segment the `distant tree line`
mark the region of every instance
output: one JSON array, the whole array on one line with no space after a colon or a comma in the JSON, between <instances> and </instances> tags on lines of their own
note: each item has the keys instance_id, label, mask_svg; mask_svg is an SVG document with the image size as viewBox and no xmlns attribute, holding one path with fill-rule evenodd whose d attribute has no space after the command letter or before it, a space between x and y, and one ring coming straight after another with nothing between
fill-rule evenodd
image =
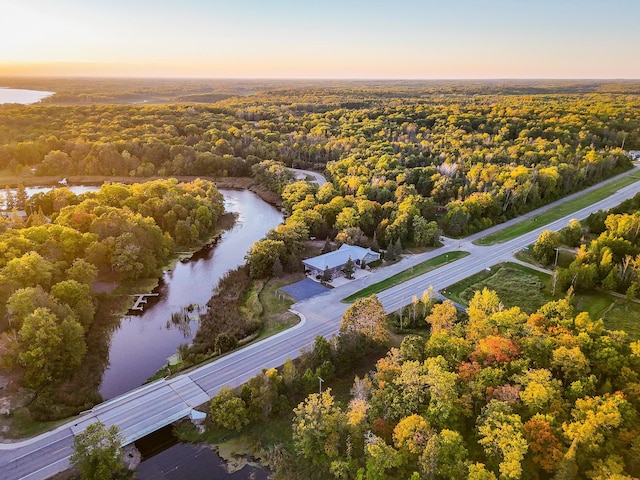
<instances>
[{"instance_id":1,"label":"distant tree line","mask_svg":"<svg viewBox=\"0 0 640 480\"><path fill-rule=\"evenodd\" d=\"M425 222L435 221L447 235L465 235L511 218L610 176L630 166L623 149L640 148L640 123L637 115L639 104L635 96L610 93L601 85L601 93L583 94L570 93L501 96L476 85L454 87L455 95L445 94L444 86L390 86L386 89L354 85L350 88L274 90L250 96L229 98L212 105L170 105L0 106L0 163L19 173L34 168L37 175L60 175L82 174L147 176L156 175L254 176L279 193L286 183L286 176L278 170L277 164L327 169L338 197L376 202L385 213L376 238L383 247L399 238L406 245L423 226L414 224L413 212L397 211L407 196L419 196L425 204L417 205ZM566 85L557 91L570 90Z\"/></svg>"}]
</instances>

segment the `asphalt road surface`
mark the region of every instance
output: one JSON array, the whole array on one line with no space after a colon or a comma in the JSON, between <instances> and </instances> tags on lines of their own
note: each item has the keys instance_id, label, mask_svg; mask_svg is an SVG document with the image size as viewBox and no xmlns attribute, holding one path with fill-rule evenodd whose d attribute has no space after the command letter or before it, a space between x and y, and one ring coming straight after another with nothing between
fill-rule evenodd
<instances>
[{"instance_id":1,"label":"asphalt road surface","mask_svg":"<svg viewBox=\"0 0 640 480\"><path fill-rule=\"evenodd\" d=\"M239 386L265 368L279 367L288 358L296 358L302 349L311 347L317 334L327 337L337 333L341 317L348 305L341 303L341 299L373 283L378 282L415 264L444 253L458 249L468 251L470 255L382 292L378 296L387 311L391 312L410 304L414 295L420 296L430 286L439 291L477 272L512 258L512 254L534 242L543 229L558 230L566 226L571 218L584 219L592 212L612 208L640 191L640 181L622 189L604 200L512 240L493 246L476 246L470 242L479 235L460 240L446 239L443 247L430 252L403 258L400 262L323 294L294 305L294 310L300 314L302 321L293 328L239 350L190 372L171 379L160 380L127 393L98 406L52 431L22 442L0 445L0 478L4 480L44 479L68 468L73 435L83 431L90 423L99 420L108 425L118 425L126 438L125 443L130 443L157 429L189 414L192 408L205 403L224 385Z\"/></svg>"},{"instance_id":2,"label":"asphalt road surface","mask_svg":"<svg viewBox=\"0 0 640 480\"><path fill-rule=\"evenodd\" d=\"M294 175L297 174L307 177L312 177L316 183L320 186L327 182L326 178L320 173L314 171L298 169L290 168L291 171L294 172Z\"/></svg>"}]
</instances>

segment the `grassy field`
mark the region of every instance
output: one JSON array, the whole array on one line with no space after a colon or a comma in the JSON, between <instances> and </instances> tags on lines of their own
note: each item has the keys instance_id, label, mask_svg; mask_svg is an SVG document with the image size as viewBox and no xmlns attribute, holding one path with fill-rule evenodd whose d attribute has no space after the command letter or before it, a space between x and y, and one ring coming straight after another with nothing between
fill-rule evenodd
<instances>
[{"instance_id":1,"label":"grassy field","mask_svg":"<svg viewBox=\"0 0 640 480\"><path fill-rule=\"evenodd\" d=\"M342 300L343 302L350 303L360 298L364 298L380 292L430 271L438 267L469 255L469 252L457 251L442 254L429 260L413 266L409 269L405 270L382 281L371 285L349 296Z\"/></svg>"},{"instance_id":2,"label":"grassy field","mask_svg":"<svg viewBox=\"0 0 640 480\"><path fill-rule=\"evenodd\" d=\"M603 313L602 317L606 328L613 330L623 330L628 334L632 340L640 340L640 304L624 299L616 299L612 305Z\"/></svg>"},{"instance_id":3,"label":"grassy field","mask_svg":"<svg viewBox=\"0 0 640 480\"><path fill-rule=\"evenodd\" d=\"M607 329L614 330L623 330L634 340L640 339L640 304L623 298L616 297L605 292L591 291L593 292L579 293L574 296L574 303L578 311L587 311L593 319L597 319L602 318Z\"/></svg>"},{"instance_id":4,"label":"grassy field","mask_svg":"<svg viewBox=\"0 0 640 480\"><path fill-rule=\"evenodd\" d=\"M577 310L588 312L593 319L601 318L613 305L616 301L616 298L604 292L593 291L591 292L581 292L574 294L574 304Z\"/></svg>"},{"instance_id":5,"label":"grassy field","mask_svg":"<svg viewBox=\"0 0 640 480\"><path fill-rule=\"evenodd\" d=\"M507 308L518 304L525 312L532 313L544 304L554 299L550 292L550 276L546 274L519 264L508 263L494 266L490 272L484 271L470 277L446 289L445 297L467 306L476 290L486 287L497 292L500 299ZM573 302L576 312L588 312L592 319L603 319L606 328L612 330L622 330L628 333L633 340L640 340L640 303L617 297L604 292L596 291L575 293Z\"/></svg>"},{"instance_id":6,"label":"grassy field","mask_svg":"<svg viewBox=\"0 0 640 480\"><path fill-rule=\"evenodd\" d=\"M479 245L491 245L506 241L531 231L542 225L549 223L590 205L607 197L621 188L636 182L640 180L640 176L633 174L619 179L611 183L587 193L573 200L566 202L536 216L524 220L510 227L507 227L499 231L482 238L474 242Z\"/></svg>"},{"instance_id":7,"label":"grassy field","mask_svg":"<svg viewBox=\"0 0 640 480\"><path fill-rule=\"evenodd\" d=\"M476 290L486 288L496 291L502 303L507 307L520 306L523 311L531 313L552 299L547 287L550 276L516 263L505 263L492 268L490 272L484 271L448 288L445 295L461 304L468 305Z\"/></svg>"},{"instance_id":8,"label":"grassy field","mask_svg":"<svg viewBox=\"0 0 640 480\"><path fill-rule=\"evenodd\" d=\"M2 438L19 439L23 439L32 437L54 429L56 427L70 420L66 419L48 422L42 422L33 420L27 407L20 407L12 410L10 414L6 416L0 421L0 425L3 429Z\"/></svg>"},{"instance_id":9,"label":"grassy field","mask_svg":"<svg viewBox=\"0 0 640 480\"><path fill-rule=\"evenodd\" d=\"M263 332L259 338L263 338L274 334L284 330L294 325L300 321L299 317L289 312L289 308L294 302L287 296L279 297L276 292L281 287L303 279L304 275L300 273L296 274L291 274L278 278L271 278L263 287L258 296L262 311Z\"/></svg>"},{"instance_id":10,"label":"grassy field","mask_svg":"<svg viewBox=\"0 0 640 480\"><path fill-rule=\"evenodd\" d=\"M552 269L554 265L548 266L544 265L539 262L532 256L530 248L526 248L514 254L518 260L537 266L544 268ZM570 252L566 250L560 250L558 257L558 262L557 266L563 268L568 268L570 264L574 261L576 255L574 252Z\"/></svg>"}]
</instances>

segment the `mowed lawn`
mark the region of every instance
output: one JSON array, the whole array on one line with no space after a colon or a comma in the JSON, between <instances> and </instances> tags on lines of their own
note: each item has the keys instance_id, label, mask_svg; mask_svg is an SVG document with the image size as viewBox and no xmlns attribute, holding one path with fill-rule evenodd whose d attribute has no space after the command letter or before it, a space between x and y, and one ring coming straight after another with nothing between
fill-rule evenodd
<instances>
[{"instance_id":1,"label":"mowed lawn","mask_svg":"<svg viewBox=\"0 0 640 480\"><path fill-rule=\"evenodd\" d=\"M484 237L474 242L479 245L491 245L509 240L536 229L541 225L547 224L588 206L609 196L617 191L621 188L636 182L640 180L640 176L633 174L619 179L592 191L550 209L538 215L529 218Z\"/></svg>"},{"instance_id":2,"label":"mowed lawn","mask_svg":"<svg viewBox=\"0 0 640 480\"><path fill-rule=\"evenodd\" d=\"M419 263L384 280L371 285L341 300L346 303L351 303L360 298L365 298L383 291L387 289L428 272L438 267L469 255L469 252L459 251L455 251L437 256L429 260Z\"/></svg>"},{"instance_id":3,"label":"mowed lawn","mask_svg":"<svg viewBox=\"0 0 640 480\"><path fill-rule=\"evenodd\" d=\"M634 340L640 339L640 304L622 299L616 299L611 308L604 312L603 317L604 323L606 328L612 330L624 330Z\"/></svg>"}]
</instances>

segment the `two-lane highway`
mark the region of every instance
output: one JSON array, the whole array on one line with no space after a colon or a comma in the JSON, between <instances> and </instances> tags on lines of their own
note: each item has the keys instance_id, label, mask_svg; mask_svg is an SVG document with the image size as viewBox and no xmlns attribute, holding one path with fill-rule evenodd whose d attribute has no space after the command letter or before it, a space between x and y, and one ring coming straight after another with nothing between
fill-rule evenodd
<instances>
[{"instance_id":1,"label":"two-lane highway","mask_svg":"<svg viewBox=\"0 0 640 480\"><path fill-rule=\"evenodd\" d=\"M511 258L513 253L534 242L544 228L557 230L567 225L570 218L583 219L592 212L613 207L640 191L640 183L622 189L606 199L515 239L489 247L482 247L471 244L470 238L459 241L447 240L444 247L431 252L404 258L398 263L294 306L295 310L300 313L302 321L293 328L251 345L189 372L170 379L163 379L137 389L95 407L90 411L53 431L29 440L12 444L0 444L0 476L3 480L44 479L68 467L73 436L98 419L108 425L118 425L129 443L177 419L188 415L192 408L208 401L223 385L239 386L263 369L281 366L287 358L298 357L301 349L311 347L317 334L327 337L337 333L341 317L347 307L339 300L366 286L380 281L414 264L459 248L469 251L470 255L382 292L378 295L388 313L411 303L413 295L419 296L430 286L440 290L486 268Z\"/></svg>"}]
</instances>

